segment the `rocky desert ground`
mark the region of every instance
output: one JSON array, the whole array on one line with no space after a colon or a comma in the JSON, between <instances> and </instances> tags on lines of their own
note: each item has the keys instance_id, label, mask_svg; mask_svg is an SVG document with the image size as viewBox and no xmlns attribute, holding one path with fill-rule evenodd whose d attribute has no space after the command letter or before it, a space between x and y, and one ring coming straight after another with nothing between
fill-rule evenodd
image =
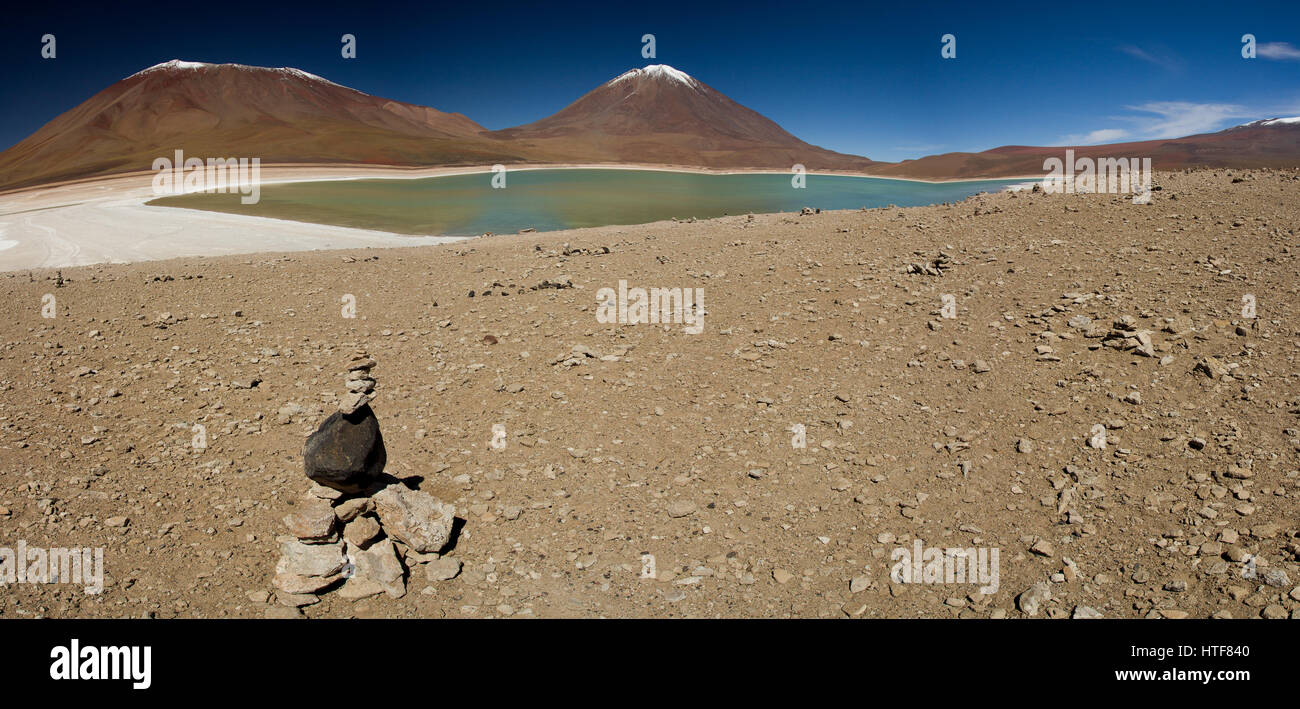
<instances>
[{"instance_id":1,"label":"rocky desert ground","mask_svg":"<svg viewBox=\"0 0 1300 709\"><path fill-rule=\"evenodd\" d=\"M70 585L11 585L0 594L2 617L315 617L1300 618L1300 277L1300 171L1199 171L1158 174L1152 204L1136 206L1128 195L995 194L935 207L749 216L490 237L434 246L187 259L0 274L0 544L104 548L105 588L96 596ZM402 577L382 594L286 594L272 583L288 516L309 504L303 444L346 393L341 373L360 349L374 359L375 412L387 447L387 473L456 507L459 529L441 556L403 549ZM629 286L703 289L704 328L599 323L597 290ZM999 589L984 595L974 584L902 583L890 578L892 553L923 546L1000 550Z\"/></svg>"}]
</instances>

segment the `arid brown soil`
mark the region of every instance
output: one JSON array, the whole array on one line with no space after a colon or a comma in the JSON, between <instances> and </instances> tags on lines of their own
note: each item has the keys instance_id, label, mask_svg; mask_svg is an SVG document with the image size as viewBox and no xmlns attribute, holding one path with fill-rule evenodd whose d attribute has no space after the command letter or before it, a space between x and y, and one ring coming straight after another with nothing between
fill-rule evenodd
<instances>
[{"instance_id":1,"label":"arid brown soil","mask_svg":"<svg viewBox=\"0 0 1300 709\"><path fill-rule=\"evenodd\" d=\"M0 545L103 547L108 581L98 597L67 585L14 585L0 593L0 616L223 617L293 614L270 585L285 517L307 488L301 446L345 391L337 372L358 347L372 354L389 471L456 505L464 523L448 555L464 563L458 576L444 581L410 558L405 597L349 601L332 592L300 611L310 617L390 616L1021 617L1039 600L1036 617L1294 617L1300 614L1300 386L1297 251L1300 247L1300 172L1160 173L1151 206L1134 205L1127 196L999 194L928 208L747 216L493 237L442 246L192 259L62 270L0 274ZM635 287L703 288L705 329L598 323L596 291L622 280ZM999 590L982 596L973 584L892 583L891 554L920 540L925 546L999 549ZM654 555L658 579L642 579L643 552ZM807 448L791 447L794 425L806 426ZM505 449L490 446L496 423L506 428ZM356 318L342 317L345 295L356 296ZM45 295L54 295L56 318L41 318ZM1254 295L1258 317L1242 316L1245 295ZM205 429L207 448L193 446L195 424ZM531 289L567 276L573 287ZM1089 446L1101 426L1107 447Z\"/></svg>"}]
</instances>

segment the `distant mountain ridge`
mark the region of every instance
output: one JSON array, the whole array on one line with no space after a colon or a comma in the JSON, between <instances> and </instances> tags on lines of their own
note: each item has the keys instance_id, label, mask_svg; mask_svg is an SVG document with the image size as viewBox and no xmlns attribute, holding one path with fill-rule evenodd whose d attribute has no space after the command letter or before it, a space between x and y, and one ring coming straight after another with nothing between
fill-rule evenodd
<instances>
[{"instance_id":1,"label":"distant mountain ridge","mask_svg":"<svg viewBox=\"0 0 1300 709\"><path fill-rule=\"evenodd\" d=\"M98 175L149 169L154 158L181 149L191 156L261 158L263 162L341 162L375 164L410 164L465 163L502 158L495 145L489 152L482 149L484 128L462 115L376 97L334 83L301 70L172 60L149 68L118 81L55 119L0 155L0 188Z\"/></svg>"},{"instance_id":2,"label":"distant mountain ridge","mask_svg":"<svg viewBox=\"0 0 1300 709\"><path fill-rule=\"evenodd\" d=\"M638 163L716 168L761 168L787 170L800 163L810 170L857 172L876 176L933 179L989 178L1043 174L1043 159L1064 154L1065 147L1005 146L978 153L949 153L891 164L813 146L788 133L781 126L680 70L663 64L632 69L602 84L553 115L525 125L490 132L462 114L372 96L301 70L170 60L117 81L0 154L0 190L149 169L154 159L180 150L192 157L259 157L264 164L303 163L414 166L453 166L504 163ZM1231 167L1288 167L1300 165L1300 118L1277 118L1184 138L1074 148L1079 157L1152 157L1155 169L1175 169L1192 165Z\"/></svg>"},{"instance_id":3,"label":"distant mountain ridge","mask_svg":"<svg viewBox=\"0 0 1300 709\"><path fill-rule=\"evenodd\" d=\"M894 163L879 163L870 171L876 175L928 179L958 179L1008 177L1044 174L1043 160L1050 157L1063 158L1066 149L1074 150L1076 158L1117 158L1150 157L1155 170L1175 170L1193 166L1235 168L1288 168L1300 166L1300 117L1260 120L1215 132L1184 137L1087 146L1004 146L977 153L948 153Z\"/></svg>"}]
</instances>

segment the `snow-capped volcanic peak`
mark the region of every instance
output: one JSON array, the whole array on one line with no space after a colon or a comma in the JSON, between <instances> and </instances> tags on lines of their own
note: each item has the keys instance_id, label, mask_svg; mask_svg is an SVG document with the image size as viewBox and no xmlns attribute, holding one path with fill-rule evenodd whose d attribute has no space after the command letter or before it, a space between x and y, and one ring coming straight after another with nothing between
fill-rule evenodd
<instances>
[{"instance_id":1,"label":"snow-capped volcanic peak","mask_svg":"<svg viewBox=\"0 0 1300 709\"><path fill-rule=\"evenodd\" d=\"M631 78L642 78L657 79L677 82L692 88L696 87L698 83L693 77L668 65L658 64L647 66L643 68L630 70L610 81L609 86Z\"/></svg>"},{"instance_id":2,"label":"snow-capped volcanic peak","mask_svg":"<svg viewBox=\"0 0 1300 709\"><path fill-rule=\"evenodd\" d=\"M1282 117L1270 119L1263 119L1244 124L1238 127L1256 127L1265 126L1288 125L1300 125L1300 116L1296 117Z\"/></svg>"},{"instance_id":3,"label":"snow-capped volcanic peak","mask_svg":"<svg viewBox=\"0 0 1300 709\"><path fill-rule=\"evenodd\" d=\"M290 67L273 68L252 66L232 63L226 64L220 64L173 59L150 67L135 74L130 78L164 72L175 74L183 72L220 67L250 72L273 72L282 76L318 82L355 91L319 76L302 70Z\"/></svg>"},{"instance_id":4,"label":"snow-capped volcanic peak","mask_svg":"<svg viewBox=\"0 0 1300 709\"><path fill-rule=\"evenodd\" d=\"M154 65L131 76L138 76L163 71L193 70L215 65L202 62L194 62L175 59Z\"/></svg>"}]
</instances>

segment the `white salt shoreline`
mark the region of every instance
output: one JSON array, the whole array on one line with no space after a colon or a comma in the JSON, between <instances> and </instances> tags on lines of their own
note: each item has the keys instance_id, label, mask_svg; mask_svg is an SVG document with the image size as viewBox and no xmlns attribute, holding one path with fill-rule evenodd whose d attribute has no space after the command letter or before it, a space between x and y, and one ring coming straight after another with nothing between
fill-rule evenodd
<instances>
[{"instance_id":1,"label":"white salt shoreline","mask_svg":"<svg viewBox=\"0 0 1300 709\"><path fill-rule=\"evenodd\" d=\"M113 263L128 263L177 258L312 250L405 247L461 241L473 236L412 236L380 231L190 209L149 207L144 203L158 197L152 189L153 172L140 173L66 183L0 194L0 233L5 237L0 246L0 272ZM262 166L261 184L370 179L418 179L450 175L491 173L492 166L425 168L294 166ZM699 168L642 165L561 164L507 166L508 172L554 169L614 169L716 174L792 174L787 171L741 170L718 171ZM842 175L868 179L928 182L841 172L810 172L809 175Z\"/></svg>"}]
</instances>

